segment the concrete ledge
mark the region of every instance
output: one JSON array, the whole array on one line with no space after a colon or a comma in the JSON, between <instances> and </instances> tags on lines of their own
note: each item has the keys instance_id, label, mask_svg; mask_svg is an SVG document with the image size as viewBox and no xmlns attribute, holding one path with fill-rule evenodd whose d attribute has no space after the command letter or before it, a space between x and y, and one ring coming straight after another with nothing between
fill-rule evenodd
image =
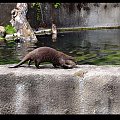
<instances>
[{"instance_id":1,"label":"concrete ledge","mask_svg":"<svg viewBox=\"0 0 120 120\"><path fill-rule=\"evenodd\" d=\"M33 66L29 67L23 64L23 67L15 68L7 68L11 65L0 65L0 113L3 114L110 114L119 114L120 112L120 66L105 66L83 65L78 65L78 68L68 69L56 69L51 65L41 65L41 69L37 69Z\"/></svg>"}]
</instances>

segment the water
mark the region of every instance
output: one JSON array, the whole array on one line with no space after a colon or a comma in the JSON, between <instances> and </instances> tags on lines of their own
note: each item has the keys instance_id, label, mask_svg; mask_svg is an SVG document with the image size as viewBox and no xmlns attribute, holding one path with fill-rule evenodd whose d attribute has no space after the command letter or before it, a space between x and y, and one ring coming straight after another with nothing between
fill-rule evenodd
<instances>
[{"instance_id":1,"label":"water","mask_svg":"<svg viewBox=\"0 0 120 120\"><path fill-rule=\"evenodd\" d=\"M35 48L43 46L47 46L52 47L58 50L62 51L67 54L74 56L79 64L84 64L103 65L120 65L120 29L109 29L105 30L89 30L74 32L58 33L57 40L52 42L51 35L41 36L37 36L38 40L38 42L36 43L28 43L30 42L23 43L15 42L17 43L11 42L8 43L0 42L0 64L5 64L16 63L21 60L24 55Z\"/></svg>"}]
</instances>

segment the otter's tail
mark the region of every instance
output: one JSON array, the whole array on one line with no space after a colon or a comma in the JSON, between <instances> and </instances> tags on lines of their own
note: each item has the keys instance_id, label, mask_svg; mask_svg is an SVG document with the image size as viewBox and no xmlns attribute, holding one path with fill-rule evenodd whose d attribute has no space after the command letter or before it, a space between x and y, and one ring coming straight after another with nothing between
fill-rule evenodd
<instances>
[{"instance_id":1,"label":"otter's tail","mask_svg":"<svg viewBox=\"0 0 120 120\"><path fill-rule=\"evenodd\" d=\"M22 58L24 59L17 64L18 65L12 66L7 67L9 68L16 68L23 64L30 59L26 58Z\"/></svg>"}]
</instances>

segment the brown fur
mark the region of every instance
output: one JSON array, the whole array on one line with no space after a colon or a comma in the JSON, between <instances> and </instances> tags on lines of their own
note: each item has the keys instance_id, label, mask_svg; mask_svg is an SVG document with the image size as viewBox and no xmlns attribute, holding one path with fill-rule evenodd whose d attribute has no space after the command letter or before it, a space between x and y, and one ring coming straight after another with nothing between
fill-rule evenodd
<instances>
[{"instance_id":1,"label":"brown fur","mask_svg":"<svg viewBox=\"0 0 120 120\"><path fill-rule=\"evenodd\" d=\"M27 54L18 64L12 67L8 67L10 68L14 68L18 67L23 64L27 61L29 61L28 65L30 65L33 60L35 63L35 65L38 69L40 64L40 63L45 62L50 62L52 63L54 67L60 67L60 66L64 68L71 68L75 67L76 63L75 65L74 59L73 57L66 54L62 52L61 52L49 47L42 47L35 49Z\"/></svg>"}]
</instances>

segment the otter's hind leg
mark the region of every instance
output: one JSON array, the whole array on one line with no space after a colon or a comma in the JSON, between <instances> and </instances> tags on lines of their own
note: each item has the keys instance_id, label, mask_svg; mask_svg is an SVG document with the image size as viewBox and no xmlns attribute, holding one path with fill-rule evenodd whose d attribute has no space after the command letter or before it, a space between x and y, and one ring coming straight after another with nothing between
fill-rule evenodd
<instances>
[{"instance_id":1,"label":"otter's hind leg","mask_svg":"<svg viewBox=\"0 0 120 120\"><path fill-rule=\"evenodd\" d=\"M32 61L31 58L28 62L28 66L30 66Z\"/></svg>"},{"instance_id":2,"label":"otter's hind leg","mask_svg":"<svg viewBox=\"0 0 120 120\"><path fill-rule=\"evenodd\" d=\"M40 62L39 60L35 60L35 64L36 68L40 69L39 68Z\"/></svg>"}]
</instances>

